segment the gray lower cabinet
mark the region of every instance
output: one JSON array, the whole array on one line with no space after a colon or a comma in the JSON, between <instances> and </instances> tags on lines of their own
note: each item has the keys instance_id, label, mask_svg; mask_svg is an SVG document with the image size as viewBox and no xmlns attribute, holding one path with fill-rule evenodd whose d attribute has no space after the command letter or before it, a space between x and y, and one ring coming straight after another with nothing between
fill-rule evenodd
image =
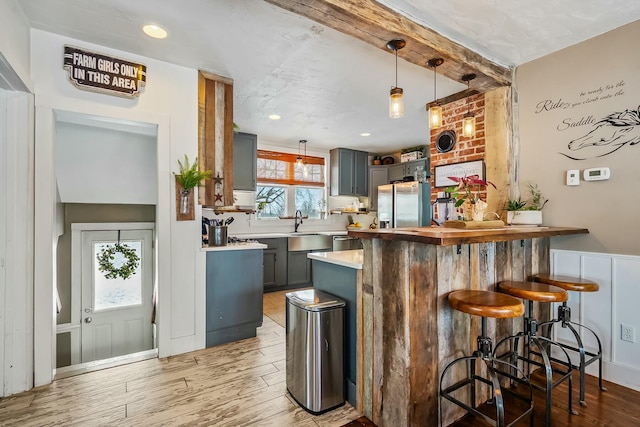
<instances>
[{"instance_id":1,"label":"gray lower cabinet","mask_svg":"<svg viewBox=\"0 0 640 427\"><path fill-rule=\"evenodd\" d=\"M287 285L287 238L273 238L271 239L260 239L259 242L268 246L263 251L264 279L263 277L264 290L268 291L274 288Z\"/></svg>"},{"instance_id":2,"label":"gray lower cabinet","mask_svg":"<svg viewBox=\"0 0 640 427\"><path fill-rule=\"evenodd\" d=\"M311 284L311 262L307 257L308 251L288 252L288 266L287 268L288 276L287 285L298 285L303 286Z\"/></svg>"},{"instance_id":3,"label":"gray lower cabinet","mask_svg":"<svg viewBox=\"0 0 640 427\"><path fill-rule=\"evenodd\" d=\"M234 190L242 190L255 191L257 184L257 136L253 134L238 132L234 134L233 155L233 184Z\"/></svg>"},{"instance_id":4,"label":"gray lower cabinet","mask_svg":"<svg viewBox=\"0 0 640 427\"><path fill-rule=\"evenodd\" d=\"M211 251L206 252L206 347L213 346L256 336L256 328L262 325L263 309L263 250L259 249L245 250Z\"/></svg>"},{"instance_id":5,"label":"gray lower cabinet","mask_svg":"<svg viewBox=\"0 0 640 427\"><path fill-rule=\"evenodd\" d=\"M344 340L344 368L346 398L353 406L357 406L356 395L356 380L357 338L357 293L358 273L357 269L347 267L316 260L312 260L313 273L312 277L314 289L326 292L342 299L346 302L344 321L345 321Z\"/></svg>"}]
</instances>

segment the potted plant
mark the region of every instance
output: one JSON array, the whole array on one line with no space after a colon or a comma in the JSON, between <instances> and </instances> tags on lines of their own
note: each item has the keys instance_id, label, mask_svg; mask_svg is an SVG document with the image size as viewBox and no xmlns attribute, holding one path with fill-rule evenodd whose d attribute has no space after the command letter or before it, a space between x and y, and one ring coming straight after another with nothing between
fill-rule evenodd
<instances>
[{"instance_id":1,"label":"potted plant","mask_svg":"<svg viewBox=\"0 0 640 427\"><path fill-rule=\"evenodd\" d=\"M529 183L530 201L524 201L519 198L509 200L506 207L507 211L507 223L513 225L534 225L536 226L542 224L542 210L548 201L542 194L536 183Z\"/></svg>"},{"instance_id":2,"label":"potted plant","mask_svg":"<svg viewBox=\"0 0 640 427\"><path fill-rule=\"evenodd\" d=\"M382 161L382 157L379 155L375 155L373 159L373 165L381 165Z\"/></svg>"},{"instance_id":3,"label":"potted plant","mask_svg":"<svg viewBox=\"0 0 640 427\"><path fill-rule=\"evenodd\" d=\"M210 178L212 174L212 171L200 171L198 165L197 156L191 166L187 155L185 153L184 158L184 162L178 161L180 170L179 174L175 174L177 183L181 186L181 193L180 214L186 214L188 210L188 198L189 194L194 187L200 186L202 180Z\"/></svg>"},{"instance_id":4,"label":"potted plant","mask_svg":"<svg viewBox=\"0 0 640 427\"><path fill-rule=\"evenodd\" d=\"M484 215L487 208L487 203L480 198L480 192L485 190L488 185L496 187L493 183L480 179L478 175L471 175L462 177L447 177L458 184L457 185L446 188L445 192L449 193L452 198L456 200L455 207L463 206L465 220L469 220L480 221L484 220Z\"/></svg>"}]
</instances>

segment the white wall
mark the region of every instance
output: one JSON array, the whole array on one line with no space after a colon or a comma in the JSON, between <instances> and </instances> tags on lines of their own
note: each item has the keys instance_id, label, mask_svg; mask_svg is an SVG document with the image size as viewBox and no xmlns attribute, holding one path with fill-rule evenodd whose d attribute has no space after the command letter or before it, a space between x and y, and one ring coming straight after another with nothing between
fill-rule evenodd
<instances>
[{"instance_id":1,"label":"white wall","mask_svg":"<svg viewBox=\"0 0 640 427\"><path fill-rule=\"evenodd\" d=\"M589 235L552 239L552 245L558 248L597 252L640 255L636 223L640 200L637 196L640 182L640 82L637 77L640 66L640 50L636 47L640 36L640 20L607 33L518 67L516 71L515 84L519 98L520 182L535 181L550 200L544 210L544 224L548 225L588 227ZM604 166L611 168L611 180L596 182L583 182L577 187L565 186L565 172L570 169L583 169ZM594 131L596 145L590 145L578 150L570 150L568 144ZM615 124L638 124L634 126L598 126L599 121L611 114L624 115ZM616 144L627 140L631 141L612 154L607 154ZM613 135L621 137L611 144L602 143ZM577 159L567 158L563 153Z\"/></svg>"},{"instance_id":2,"label":"white wall","mask_svg":"<svg viewBox=\"0 0 640 427\"><path fill-rule=\"evenodd\" d=\"M568 303L572 311L572 320L593 329L601 340L603 353L603 377L608 380L636 390L640 391L640 317L638 313L637 303L640 299L640 257L609 254L559 250L551 250L551 270L553 274L569 275L596 281L600 287L598 292L592 293L569 292L570 298ZM621 323L635 328L635 344L621 340ZM575 340L566 329L555 328L559 340L575 346ZM583 331L582 335L586 347L592 351L597 349L597 344L590 334ZM588 372L593 375L597 375L597 362L588 367Z\"/></svg>"},{"instance_id":3,"label":"white wall","mask_svg":"<svg viewBox=\"0 0 640 427\"><path fill-rule=\"evenodd\" d=\"M156 226L157 276L159 288L159 351L161 357L185 352L204 347L204 299L205 290L203 274L196 274L196 256L199 252L200 232L200 217L193 221L175 221L174 171L178 170L176 159L186 154L193 159L197 154L197 70L190 69L37 30L31 30L31 54L32 78L36 95L36 163L36 241L50 241L55 234L56 214L56 195L50 184L55 178L53 154L55 146L54 112L60 110L124 120L129 120L157 125L158 193ZM61 65L64 43L144 63L147 67L147 84L139 98L131 100L79 90L72 85ZM52 371L50 358L52 350L49 344L55 327L53 317L46 318L47 307L53 296L52 270L55 258L55 238L53 248L37 247L36 268L36 308L44 311L36 321L36 344L41 338L44 343L40 349L45 354L36 353L36 384L50 382L45 374Z\"/></svg>"},{"instance_id":4,"label":"white wall","mask_svg":"<svg viewBox=\"0 0 640 427\"><path fill-rule=\"evenodd\" d=\"M0 351L0 397L17 393L30 389L33 385L32 365L33 359L33 257L33 212L34 208L33 193L34 150L33 139L33 99L31 95L21 92L10 92L0 89Z\"/></svg>"},{"instance_id":5,"label":"white wall","mask_svg":"<svg viewBox=\"0 0 640 427\"><path fill-rule=\"evenodd\" d=\"M156 137L142 134L57 121L56 142L56 175L61 202L66 203L154 204L157 202L157 170Z\"/></svg>"},{"instance_id":6,"label":"white wall","mask_svg":"<svg viewBox=\"0 0 640 427\"><path fill-rule=\"evenodd\" d=\"M30 35L28 21L20 9L17 5L17 0L4 0L0 2L0 56L4 58L16 74L19 79L29 88L31 88L29 46L30 48Z\"/></svg>"}]
</instances>

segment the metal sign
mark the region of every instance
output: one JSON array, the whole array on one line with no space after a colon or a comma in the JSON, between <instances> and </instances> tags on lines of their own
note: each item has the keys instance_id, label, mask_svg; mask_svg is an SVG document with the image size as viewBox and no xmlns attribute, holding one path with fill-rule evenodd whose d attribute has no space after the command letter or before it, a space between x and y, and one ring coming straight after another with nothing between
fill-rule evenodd
<instances>
[{"instance_id":1,"label":"metal sign","mask_svg":"<svg viewBox=\"0 0 640 427\"><path fill-rule=\"evenodd\" d=\"M64 67L68 72L70 81L79 89L132 98L139 96L140 88L146 84L146 66L111 56L90 51L71 46L65 44L64 51Z\"/></svg>"}]
</instances>

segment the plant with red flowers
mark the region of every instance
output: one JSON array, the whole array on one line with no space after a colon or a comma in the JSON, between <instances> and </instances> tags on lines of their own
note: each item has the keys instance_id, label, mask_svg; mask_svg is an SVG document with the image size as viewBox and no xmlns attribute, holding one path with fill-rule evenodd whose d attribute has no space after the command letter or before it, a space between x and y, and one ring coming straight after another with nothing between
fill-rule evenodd
<instances>
[{"instance_id":1,"label":"plant with red flowers","mask_svg":"<svg viewBox=\"0 0 640 427\"><path fill-rule=\"evenodd\" d=\"M452 198L456 199L455 207L459 207L466 201L472 204L476 204L480 199L480 192L489 185L496 187L492 182L480 179L479 174L461 177L447 177L458 184L447 188L444 191L450 194Z\"/></svg>"}]
</instances>

